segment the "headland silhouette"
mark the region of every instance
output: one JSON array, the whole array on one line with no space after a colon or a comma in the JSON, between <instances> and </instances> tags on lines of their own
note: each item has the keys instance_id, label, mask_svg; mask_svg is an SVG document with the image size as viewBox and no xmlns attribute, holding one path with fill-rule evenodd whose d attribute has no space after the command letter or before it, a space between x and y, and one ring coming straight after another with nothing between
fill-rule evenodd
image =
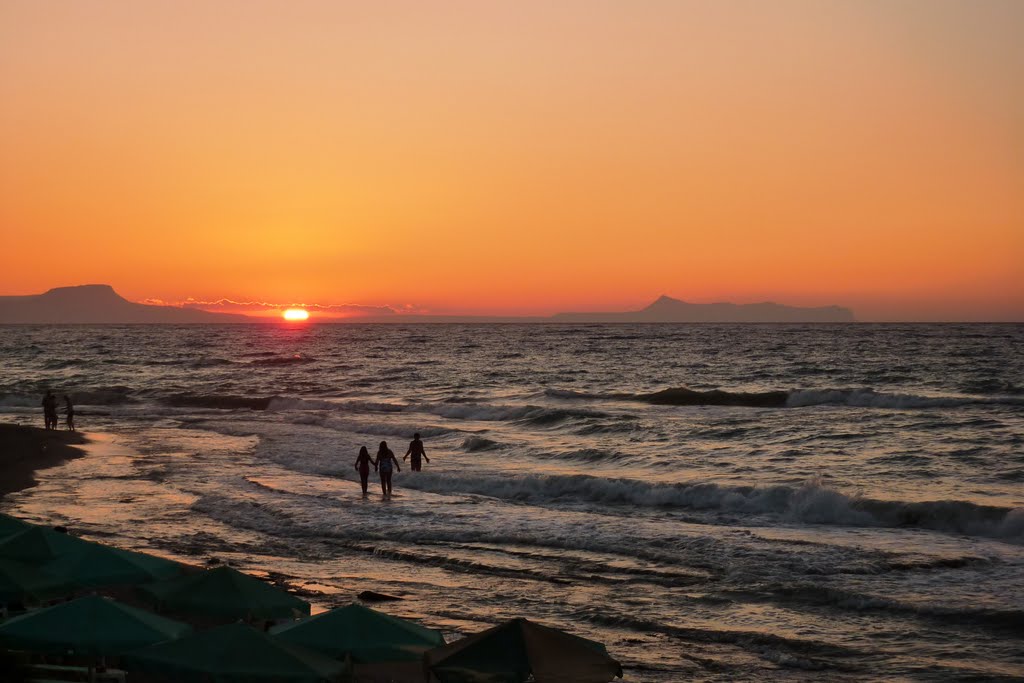
<instances>
[{"instance_id":1,"label":"headland silhouette","mask_svg":"<svg viewBox=\"0 0 1024 683\"><path fill-rule=\"evenodd\" d=\"M651 304L641 310L618 312L566 312L548 316L504 316L448 315L394 313L387 315L318 318L321 322L390 323L687 323L841 323L856 321L853 312L842 306L798 307L769 302L750 304L721 303L703 304L690 303L662 295ZM91 284L78 286L54 288L40 295L0 296L0 324L124 324L147 323L256 323L279 322L278 318L213 312L187 307L133 303L122 297L109 285Z\"/></svg>"}]
</instances>

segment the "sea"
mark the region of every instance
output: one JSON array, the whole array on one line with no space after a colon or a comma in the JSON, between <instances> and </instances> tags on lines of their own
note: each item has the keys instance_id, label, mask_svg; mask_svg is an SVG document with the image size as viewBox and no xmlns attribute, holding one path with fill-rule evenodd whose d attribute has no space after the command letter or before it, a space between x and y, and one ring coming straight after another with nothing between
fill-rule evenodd
<instances>
[{"instance_id":1,"label":"sea","mask_svg":"<svg viewBox=\"0 0 1024 683\"><path fill-rule=\"evenodd\" d=\"M444 631L449 640L521 615L601 642L622 663L627 681L822 680L1024 680L1024 325L968 324L719 325L715 324L280 324L0 327L0 421L43 426L40 400L46 389L73 398L78 426L92 439L87 456L39 473L39 486L5 497L2 511L70 529L85 537L202 565L223 561L291 588L323 610L370 590L403 598L378 607ZM371 475L370 494L362 496L354 464L359 448L387 441L400 460L418 431L430 460L419 473L403 465L388 499Z\"/></svg>"}]
</instances>

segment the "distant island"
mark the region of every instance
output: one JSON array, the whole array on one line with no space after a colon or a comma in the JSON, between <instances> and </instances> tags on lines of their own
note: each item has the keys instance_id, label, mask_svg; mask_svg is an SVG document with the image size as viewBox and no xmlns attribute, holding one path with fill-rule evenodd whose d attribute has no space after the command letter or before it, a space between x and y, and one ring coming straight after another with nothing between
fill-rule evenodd
<instances>
[{"instance_id":1,"label":"distant island","mask_svg":"<svg viewBox=\"0 0 1024 683\"><path fill-rule=\"evenodd\" d=\"M151 305L131 302L118 295L110 285L92 284L86 285L54 288L42 294L22 296L0 296L0 324L90 324L179 323L196 323L253 322L252 318L243 315L216 313L180 307Z\"/></svg>"},{"instance_id":2,"label":"distant island","mask_svg":"<svg viewBox=\"0 0 1024 683\"><path fill-rule=\"evenodd\" d=\"M587 313L560 313L552 316L552 320L570 322L683 322L734 323L745 322L766 323L773 322L816 323L855 322L855 317L850 309L838 306L812 307L796 307L769 302L750 304L721 303L703 304L689 303L663 295L648 306L638 311L629 312Z\"/></svg>"},{"instance_id":3,"label":"distant island","mask_svg":"<svg viewBox=\"0 0 1024 683\"><path fill-rule=\"evenodd\" d=\"M428 322L471 322L626 323L670 323L691 322L714 323L831 323L855 321L852 310L838 306L814 307L796 307L773 303L739 304L728 303L696 304L663 296L639 311L615 312L567 312L545 317L460 316L396 313L384 316L320 317L321 322L370 322L405 323ZM40 295L0 296L0 324L125 324L148 323L255 323L278 322L277 318L260 317L204 311L195 308L134 303L123 298L109 285L97 284L54 288Z\"/></svg>"}]
</instances>

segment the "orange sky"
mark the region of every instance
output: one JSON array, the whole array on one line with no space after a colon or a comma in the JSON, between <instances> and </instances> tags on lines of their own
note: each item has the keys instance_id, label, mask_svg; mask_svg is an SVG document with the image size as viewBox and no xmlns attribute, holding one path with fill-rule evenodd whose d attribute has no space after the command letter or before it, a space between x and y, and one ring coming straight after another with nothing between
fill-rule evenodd
<instances>
[{"instance_id":1,"label":"orange sky","mask_svg":"<svg viewBox=\"0 0 1024 683\"><path fill-rule=\"evenodd\" d=\"M402 307L450 313L529 313L638 307L663 293L690 300L851 305L861 319L1024 319L1024 2L985 0L744 0L583 0L492 2L241 2L190 0L86 3L5 0L0 9L0 294L36 293L57 285L104 282L135 300L231 299Z\"/></svg>"}]
</instances>

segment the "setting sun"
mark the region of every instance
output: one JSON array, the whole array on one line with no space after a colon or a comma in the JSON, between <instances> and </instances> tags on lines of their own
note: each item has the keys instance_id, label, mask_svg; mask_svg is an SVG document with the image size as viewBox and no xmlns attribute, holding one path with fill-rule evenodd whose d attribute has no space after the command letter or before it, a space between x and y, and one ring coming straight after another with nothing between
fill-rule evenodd
<instances>
[{"instance_id":1,"label":"setting sun","mask_svg":"<svg viewBox=\"0 0 1024 683\"><path fill-rule=\"evenodd\" d=\"M283 318L288 321L303 321L309 319L309 312L303 309L291 308L283 311Z\"/></svg>"}]
</instances>

